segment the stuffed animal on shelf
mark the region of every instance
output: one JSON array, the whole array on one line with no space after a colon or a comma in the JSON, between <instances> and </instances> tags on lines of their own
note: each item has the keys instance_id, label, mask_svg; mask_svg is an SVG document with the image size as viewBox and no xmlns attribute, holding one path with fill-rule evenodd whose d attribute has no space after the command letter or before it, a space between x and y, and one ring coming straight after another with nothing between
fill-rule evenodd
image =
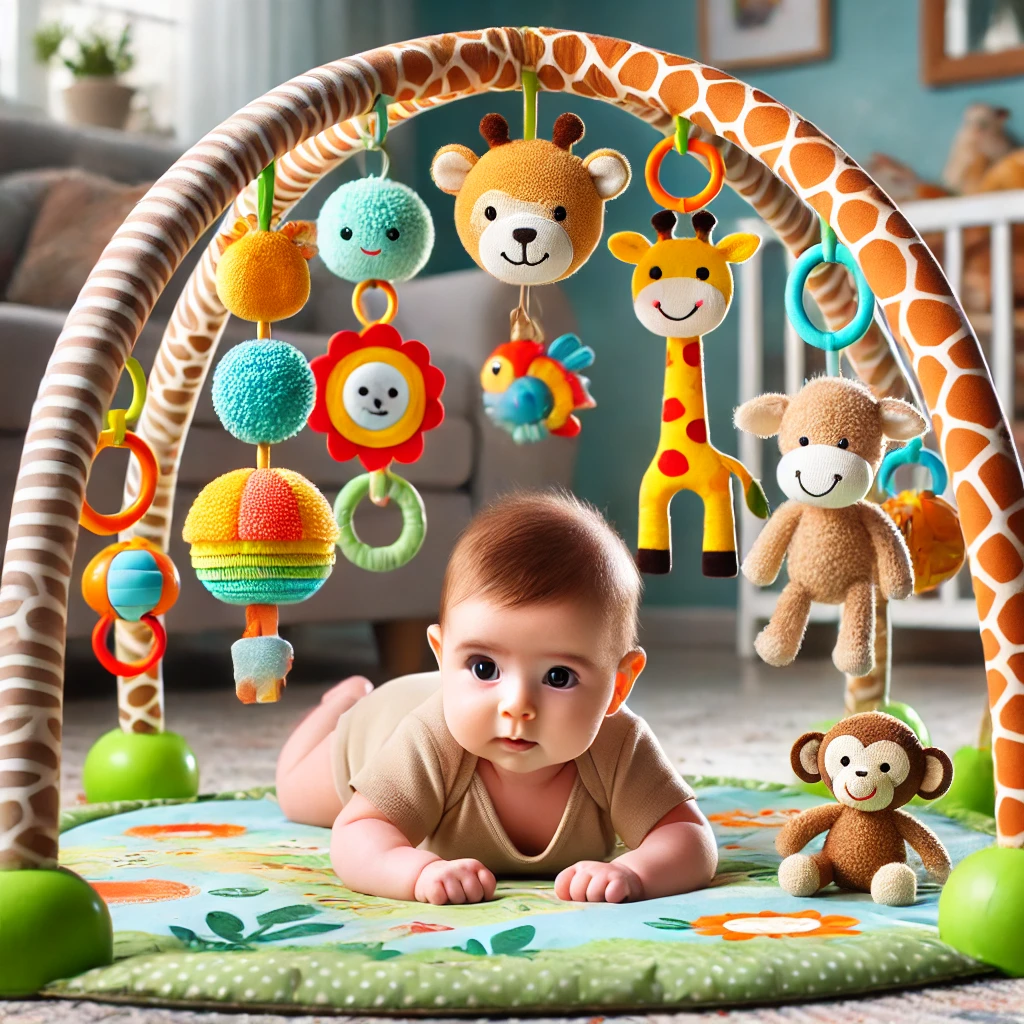
<instances>
[{"instance_id":1,"label":"stuffed animal on shelf","mask_svg":"<svg viewBox=\"0 0 1024 1024\"><path fill-rule=\"evenodd\" d=\"M480 158L466 146L453 144L442 147L434 157L430 173L440 190L455 196L455 223L462 245L480 267L499 280L514 285L541 285L559 281L576 272L587 261L601 239L605 202L620 195L629 184L631 173L627 159L615 150L599 149L582 159L572 154L571 149L584 135L584 122L574 114L564 113L555 120L552 139L511 140L507 120L492 112L480 121L480 131L490 150Z\"/></svg>"},{"instance_id":2,"label":"stuffed animal on shelf","mask_svg":"<svg viewBox=\"0 0 1024 1024\"><path fill-rule=\"evenodd\" d=\"M706 209L692 215L695 238L675 238L676 213L664 209L651 218L658 238L654 243L638 232L618 232L607 242L614 257L636 266L631 279L634 311L642 326L665 339L667 344L659 445L640 485L637 565L643 573L664 574L671 570L671 532L669 506L674 495L684 489L697 493L704 502L702 573L710 577L735 577L738 567L731 475L741 479L747 506L757 517L767 518L768 508L762 487L739 461L721 452L710 443L706 407L702 337L717 328L727 315L733 292L733 280L729 264L746 261L757 251L761 238L752 234L731 234L714 244L711 235L717 219Z\"/></svg>"},{"instance_id":3,"label":"stuffed animal on shelf","mask_svg":"<svg viewBox=\"0 0 1024 1024\"><path fill-rule=\"evenodd\" d=\"M776 838L776 849L784 859L779 867L779 885L792 896L810 897L832 882L843 888L871 893L874 902L891 906L906 906L915 902L917 886L915 873L906 863L906 842L919 854L926 870L937 883L944 884L952 868L949 855L936 835L900 807L917 795L929 801L939 798L950 788L954 770L948 755L936 747L923 747L912 729L891 716L877 711L844 718L827 733L809 732L798 738L791 751L791 766L800 779L809 783L823 781L839 802L812 808L789 820ZM828 832L822 852L806 855L798 852L820 833Z\"/></svg>"},{"instance_id":4,"label":"stuffed animal on shelf","mask_svg":"<svg viewBox=\"0 0 1024 1024\"><path fill-rule=\"evenodd\" d=\"M888 599L904 599L913 592L914 576L908 548L892 520L873 503L864 501L883 456L886 439L906 442L927 430L924 418L910 403L888 397L877 401L864 384L842 377L812 378L793 399L783 394L764 394L737 408L734 421L739 428L763 438L778 435L781 458L776 472L779 485L788 498L765 525L742 565L743 574L759 587L773 584L788 553L788 583L780 595L771 619L755 640L755 650L765 662L777 666L789 665L799 652L813 601L843 605L840 629L832 660L840 671L856 677L867 675L874 667L875 587Z\"/></svg>"},{"instance_id":5,"label":"stuffed animal on shelf","mask_svg":"<svg viewBox=\"0 0 1024 1024\"><path fill-rule=\"evenodd\" d=\"M542 342L531 340L511 341L498 346L487 359L480 376L484 394L484 409L492 421L510 433L517 443L539 441L551 434L564 437L576 437L582 426L573 411L592 408L596 405L589 391L589 380L578 372L593 364L595 352L572 334L565 334L555 339L546 349Z\"/></svg>"}]
</instances>

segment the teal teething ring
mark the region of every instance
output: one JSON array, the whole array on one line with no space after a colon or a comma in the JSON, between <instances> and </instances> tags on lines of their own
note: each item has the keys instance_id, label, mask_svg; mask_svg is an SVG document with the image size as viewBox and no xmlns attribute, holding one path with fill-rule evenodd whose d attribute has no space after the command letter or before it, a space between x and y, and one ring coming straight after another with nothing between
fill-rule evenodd
<instances>
[{"instance_id":1,"label":"teal teething ring","mask_svg":"<svg viewBox=\"0 0 1024 1024\"><path fill-rule=\"evenodd\" d=\"M340 532L337 544L347 559L364 570L375 572L387 572L399 568L413 559L422 546L426 532L426 516L423 501L416 489L404 479L388 471L360 475L347 483L335 499L334 512ZM369 494L378 505L393 499L401 511L403 526L399 538L390 545L374 547L361 541L355 531L353 519L357 507Z\"/></svg>"},{"instance_id":2,"label":"teal teething ring","mask_svg":"<svg viewBox=\"0 0 1024 1024\"><path fill-rule=\"evenodd\" d=\"M800 337L807 343L826 352L836 352L860 340L870 327L874 313L874 296L864 276L850 251L842 244L834 243L834 258L830 259L825 244L819 243L805 251L797 261L787 281L785 293L785 304L787 316ZM811 323L803 307L803 291L811 271L820 263L838 262L849 269L855 280L858 298L858 308L853 320L838 331L821 331Z\"/></svg>"},{"instance_id":3,"label":"teal teething ring","mask_svg":"<svg viewBox=\"0 0 1024 1024\"><path fill-rule=\"evenodd\" d=\"M879 486L892 498L898 491L891 481L898 467L907 464L918 464L927 468L931 476L932 485L931 489L934 494L940 495L945 492L948 482L948 473L940 457L935 453L923 447L922 439L919 437L912 440L904 447L888 453L884 459L878 475Z\"/></svg>"}]
</instances>

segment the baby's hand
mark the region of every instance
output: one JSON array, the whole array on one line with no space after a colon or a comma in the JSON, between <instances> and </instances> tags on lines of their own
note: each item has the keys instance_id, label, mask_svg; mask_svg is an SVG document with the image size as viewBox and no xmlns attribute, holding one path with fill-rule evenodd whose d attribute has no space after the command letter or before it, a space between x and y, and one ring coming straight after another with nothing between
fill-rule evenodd
<instances>
[{"instance_id":1,"label":"baby's hand","mask_svg":"<svg viewBox=\"0 0 1024 1024\"><path fill-rule=\"evenodd\" d=\"M609 863L592 861L582 861L560 872L555 881L555 893L559 899L567 901L620 903L626 901L642 900L644 896L643 885L638 875L629 868L616 862Z\"/></svg>"},{"instance_id":2,"label":"baby's hand","mask_svg":"<svg viewBox=\"0 0 1024 1024\"><path fill-rule=\"evenodd\" d=\"M414 896L417 901L438 905L474 903L492 899L496 888L495 875L476 859L438 860L428 863L421 871L414 886Z\"/></svg>"}]
</instances>

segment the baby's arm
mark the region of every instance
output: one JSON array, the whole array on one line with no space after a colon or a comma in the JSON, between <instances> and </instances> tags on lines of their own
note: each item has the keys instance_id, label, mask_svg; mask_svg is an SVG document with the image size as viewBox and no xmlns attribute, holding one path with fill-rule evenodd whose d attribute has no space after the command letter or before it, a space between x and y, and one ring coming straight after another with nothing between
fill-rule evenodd
<instances>
[{"instance_id":1,"label":"baby's arm","mask_svg":"<svg viewBox=\"0 0 1024 1024\"><path fill-rule=\"evenodd\" d=\"M332 829L331 860L335 872L347 887L365 894L409 901L413 900L435 904L478 902L493 898L496 882L494 875L477 860L467 859L447 861L430 852L416 848L425 836L407 836L394 825L372 803L357 792L338 816Z\"/></svg>"},{"instance_id":2,"label":"baby's arm","mask_svg":"<svg viewBox=\"0 0 1024 1024\"><path fill-rule=\"evenodd\" d=\"M647 835L637 848L610 862L582 861L562 871L556 879L555 893L562 900L619 903L679 894L707 886L714 876L718 861L717 846L711 827L694 800L686 800L666 814Z\"/></svg>"}]
</instances>

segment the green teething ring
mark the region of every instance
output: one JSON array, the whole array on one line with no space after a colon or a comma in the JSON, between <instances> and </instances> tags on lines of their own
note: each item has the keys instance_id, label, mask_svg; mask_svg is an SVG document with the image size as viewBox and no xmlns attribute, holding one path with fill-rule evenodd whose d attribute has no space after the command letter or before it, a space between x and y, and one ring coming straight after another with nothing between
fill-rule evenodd
<instances>
[{"instance_id":1,"label":"green teething ring","mask_svg":"<svg viewBox=\"0 0 1024 1024\"><path fill-rule=\"evenodd\" d=\"M338 546L349 561L365 570L375 572L388 572L403 566L414 558L422 546L426 532L426 516L423 501L416 489L404 479L390 472L384 471L383 478L387 485L385 493L386 499L394 500L402 513L403 525L399 538L390 545L374 547L361 541L355 531L353 519L357 507L370 493L375 474L363 474L350 481L337 496L334 507L334 513L340 532Z\"/></svg>"}]
</instances>

